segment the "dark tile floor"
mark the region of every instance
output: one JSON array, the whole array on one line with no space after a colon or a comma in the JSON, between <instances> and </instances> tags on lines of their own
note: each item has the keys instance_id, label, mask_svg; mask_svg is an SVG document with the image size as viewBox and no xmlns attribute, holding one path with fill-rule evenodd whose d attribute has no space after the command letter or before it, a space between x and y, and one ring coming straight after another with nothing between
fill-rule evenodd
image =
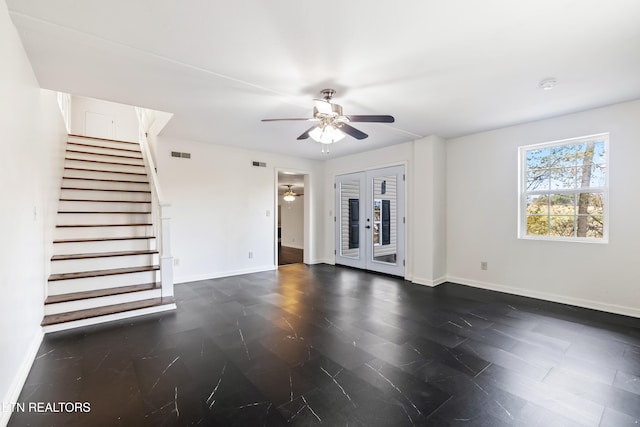
<instances>
[{"instance_id":1,"label":"dark tile floor","mask_svg":"<svg viewBox=\"0 0 640 427\"><path fill-rule=\"evenodd\" d=\"M278 251L278 264L283 265L294 264L303 262L304 251L301 249L283 246L279 246Z\"/></svg>"},{"instance_id":2,"label":"dark tile floor","mask_svg":"<svg viewBox=\"0 0 640 427\"><path fill-rule=\"evenodd\" d=\"M340 267L292 265L270 272L177 285L177 312L46 335L20 398L20 402L89 402L89 413L14 413L10 426L121 426L208 425L231 426L323 425L336 426L436 426L461 425L486 426L637 426L640 422L640 320L452 284L426 288L397 279Z\"/></svg>"}]
</instances>

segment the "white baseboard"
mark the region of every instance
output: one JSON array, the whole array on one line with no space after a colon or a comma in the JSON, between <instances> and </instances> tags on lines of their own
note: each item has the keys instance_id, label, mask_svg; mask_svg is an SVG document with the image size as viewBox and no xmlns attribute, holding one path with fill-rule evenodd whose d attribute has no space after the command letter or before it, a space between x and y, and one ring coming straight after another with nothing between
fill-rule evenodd
<instances>
[{"instance_id":1,"label":"white baseboard","mask_svg":"<svg viewBox=\"0 0 640 427\"><path fill-rule=\"evenodd\" d=\"M447 281L447 277L442 277L432 280L416 277L410 277L412 278L407 277L406 279L416 284L430 287L434 287L439 285Z\"/></svg>"},{"instance_id":2,"label":"white baseboard","mask_svg":"<svg viewBox=\"0 0 640 427\"><path fill-rule=\"evenodd\" d=\"M565 304L596 310L640 318L640 309L633 307L623 306L596 301L550 293L527 289L517 288L481 281L452 276L448 276L447 281L479 288L543 300Z\"/></svg>"},{"instance_id":3,"label":"white baseboard","mask_svg":"<svg viewBox=\"0 0 640 427\"><path fill-rule=\"evenodd\" d=\"M7 404L18 402L19 397L38 352L40 346L42 342L44 334L41 328L38 329L31 342L20 367L16 373L9 389L1 402ZM12 411L0 411L0 426L6 427L12 414Z\"/></svg>"},{"instance_id":4,"label":"white baseboard","mask_svg":"<svg viewBox=\"0 0 640 427\"><path fill-rule=\"evenodd\" d=\"M174 284L178 284L213 279L247 274L263 272L268 271L272 271L277 269L277 267L273 265L268 265L270 266L265 266L247 269L233 270L218 272L209 273L200 275L195 275L184 277L174 277ZM175 275L175 269L174 272Z\"/></svg>"},{"instance_id":5,"label":"white baseboard","mask_svg":"<svg viewBox=\"0 0 640 427\"><path fill-rule=\"evenodd\" d=\"M297 245L288 243L289 244L284 244L284 243L280 246L284 247L296 249L303 250L304 248L304 246Z\"/></svg>"}]
</instances>

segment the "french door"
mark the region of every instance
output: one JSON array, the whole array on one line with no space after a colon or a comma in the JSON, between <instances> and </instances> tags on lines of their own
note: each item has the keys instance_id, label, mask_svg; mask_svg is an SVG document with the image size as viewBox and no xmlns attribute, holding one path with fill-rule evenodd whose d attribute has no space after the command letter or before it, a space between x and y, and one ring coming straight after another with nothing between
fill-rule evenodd
<instances>
[{"instance_id":1,"label":"french door","mask_svg":"<svg viewBox=\"0 0 640 427\"><path fill-rule=\"evenodd\" d=\"M336 176L336 219L336 264L345 265L404 277L405 218L404 209L405 184L404 179L404 165Z\"/></svg>"}]
</instances>

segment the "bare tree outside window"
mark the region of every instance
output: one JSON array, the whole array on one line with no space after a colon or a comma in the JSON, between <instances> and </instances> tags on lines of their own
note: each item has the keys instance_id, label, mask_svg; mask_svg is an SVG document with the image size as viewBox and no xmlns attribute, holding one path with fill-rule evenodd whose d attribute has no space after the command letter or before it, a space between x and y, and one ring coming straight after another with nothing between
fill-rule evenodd
<instances>
[{"instance_id":1,"label":"bare tree outside window","mask_svg":"<svg viewBox=\"0 0 640 427\"><path fill-rule=\"evenodd\" d=\"M607 174L608 134L594 136L524 147L520 148L523 175L520 196L521 217L522 221L520 237L566 240L605 239L606 200L608 192Z\"/></svg>"}]
</instances>

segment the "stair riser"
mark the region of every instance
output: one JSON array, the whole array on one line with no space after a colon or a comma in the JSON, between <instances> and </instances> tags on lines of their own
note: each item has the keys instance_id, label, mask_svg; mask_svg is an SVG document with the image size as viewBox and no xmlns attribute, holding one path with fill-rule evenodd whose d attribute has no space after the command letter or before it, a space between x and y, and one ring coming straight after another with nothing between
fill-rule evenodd
<instances>
[{"instance_id":1,"label":"stair riser","mask_svg":"<svg viewBox=\"0 0 640 427\"><path fill-rule=\"evenodd\" d=\"M151 226L113 226L109 227L80 227L56 228L54 240L63 239L94 238L121 237L140 237L153 235L153 231Z\"/></svg>"},{"instance_id":2,"label":"stair riser","mask_svg":"<svg viewBox=\"0 0 640 427\"><path fill-rule=\"evenodd\" d=\"M120 156L141 157L140 149L132 145L131 147L123 147L123 149L113 148L81 143L83 145L77 145L70 142L67 146L68 150L88 152L96 154L104 154ZM128 150L137 150L136 152Z\"/></svg>"},{"instance_id":3,"label":"stair riser","mask_svg":"<svg viewBox=\"0 0 640 427\"><path fill-rule=\"evenodd\" d=\"M111 172L87 170L80 170L68 169L63 172L66 177L87 178L107 179L118 180L124 180L146 182L147 180L146 175L123 174ZM145 173L142 169L135 172Z\"/></svg>"},{"instance_id":4,"label":"stair riser","mask_svg":"<svg viewBox=\"0 0 640 427\"><path fill-rule=\"evenodd\" d=\"M144 164L143 160L139 158L121 157L115 157L107 155L101 154L89 154L81 152L72 152L66 151L66 157L70 159L82 160L97 161L103 161L117 163L123 163L131 165L142 165Z\"/></svg>"},{"instance_id":5,"label":"stair riser","mask_svg":"<svg viewBox=\"0 0 640 427\"><path fill-rule=\"evenodd\" d=\"M59 212L83 212L79 213L58 213L54 240L70 239L140 237L154 235L153 226L132 226L124 224L152 222L152 214L142 213L151 211L151 195L145 168L139 149L140 145L94 139L70 137L66 155L64 177L62 187L75 189L61 191L60 199L77 199L59 202ZM45 315L54 317L43 320L45 324L66 319L73 319L92 314L82 311L112 306L100 313L111 312L116 306L120 310L135 310L148 304L155 304L161 297L161 289L140 290L140 285L160 282L160 270L148 271L52 281L48 283L48 295L52 296L100 290L112 293L112 288L136 286L135 293L128 289L121 289L125 293L45 305ZM160 264L159 254L144 254L51 261L51 275L84 272L142 268ZM53 245L54 255L99 253L156 249L156 238L145 239L86 242L58 243ZM48 330L65 329L68 324L78 325L104 321L108 316L101 316L100 320L88 319L47 326ZM117 318L129 314L118 313L110 317ZM156 310L153 306L139 311ZM90 225L109 225L105 227L96 227Z\"/></svg>"},{"instance_id":6,"label":"stair riser","mask_svg":"<svg viewBox=\"0 0 640 427\"><path fill-rule=\"evenodd\" d=\"M148 212L152 210L151 203L137 203L115 202L96 202L74 201L60 201L58 207L58 211L88 211L111 212L129 212L133 213L138 212Z\"/></svg>"},{"instance_id":7,"label":"stair riser","mask_svg":"<svg viewBox=\"0 0 640 427\"><path fill-rule=\"evenodd\" d=\"M104 200L127 201L140 201L151 202L151 193L145 193L122 192L114 191L97 191L70 189L61 190L60 199Z\"/></svg>"},{"instance_id":8,"label":"stair riser","mask_svg":"<svg viewBox=\"0 0 640 427\"><path fill-rule=\"evenodd\" d=\"M77 142L82 144L86 144L93 145L100 147L110 147L114 148L135 149L139 149L140 145L123 142L103 140L87 138L80 138L71 136L67 138L69 142Z\"/></svg>"},{"instance_id":9,"label":"stair riser","mask_svg":"<svg viewBox=\"0 0 640 427\"><path fill-rule=\"evenodd\" d=\"M136 214L132 213L122 214L88 214L84 213L76 214L65 214L59 213L57 216L57 225L83 225L112 224L116 224L149 223L151 220L151 214Z\"/></svg>"},{"instance_id":10,"label":"stair riser","mask_svg":"<svg viewBox=\"0 0 640 427\"><path fill-rule=\"evenodd\" d=\"M144 167L132 165L111 164L105 163L97 163L79 160L66 159L64 167L74 168L93 169L102 171L121 172L125 172L144 173L145 171ZM116 162L110 161L113 163L119 163L121 162Z\"/></svg>"},{"instance_id":11,"label":"stair riser","mask_svg":"<svg viewBox=\"0 0 640 427\"><path fill-rule=\"evenodd\" d=\"M159 255L131 255L129 256L121 256L67 260L56 260L51 262L51 274L60 274L87 271L112 269L147 266L159 264Z\"/></svg>"},{"instance_id":12,"label":"stair riser","mask_svg":"<svg viewBox=\"0 0 640 427\"><path fill-rule=\"evenodd\" d=\"M98 181L81 179L65 178L62 182L63 187L83 188L92 189L110 189L134 191L149 191L150 187L148 183L138 183L102 181Z\"/></svg>"},{"instance_id":13,"label":"stair riser","mask_svg":"<svg viewBox=\"0 0 640 427\"><path fill-rule=\"evenodd\" d=\"M125 286L159 282L160 275L159 271L131 273L107 276L103 276L87 278L61 280L48 283L49 295L57 295L77 292L81 292Z\"/></svg>"},{"instance_id":14,"label":"stair riser","mask_svg":"<svg viewBox=\"0 0 640 427\"><path fill-rule=\"evenodd\" d=\"M79 310L95 308L104 306L137 301L153 298L157 298L161 297L161 289L153 289L144 291L108 296L93 298L82 300L51 304L45 304L45 315L56 314Z\"/></svg>"},{"instance_id":15,"label":"stair riser","mask_svg":"<svg viewBox=\"0 0 640 427\"><path fill-rule=\"evenodd\" d=\"M55 255L81 253L116 252L121 251L153 250L156 249L156 239L142 239L138 240L119 240L111 241L89 242L57 243L53 245L53 254Z\"/></svg>"}]
</instances>

